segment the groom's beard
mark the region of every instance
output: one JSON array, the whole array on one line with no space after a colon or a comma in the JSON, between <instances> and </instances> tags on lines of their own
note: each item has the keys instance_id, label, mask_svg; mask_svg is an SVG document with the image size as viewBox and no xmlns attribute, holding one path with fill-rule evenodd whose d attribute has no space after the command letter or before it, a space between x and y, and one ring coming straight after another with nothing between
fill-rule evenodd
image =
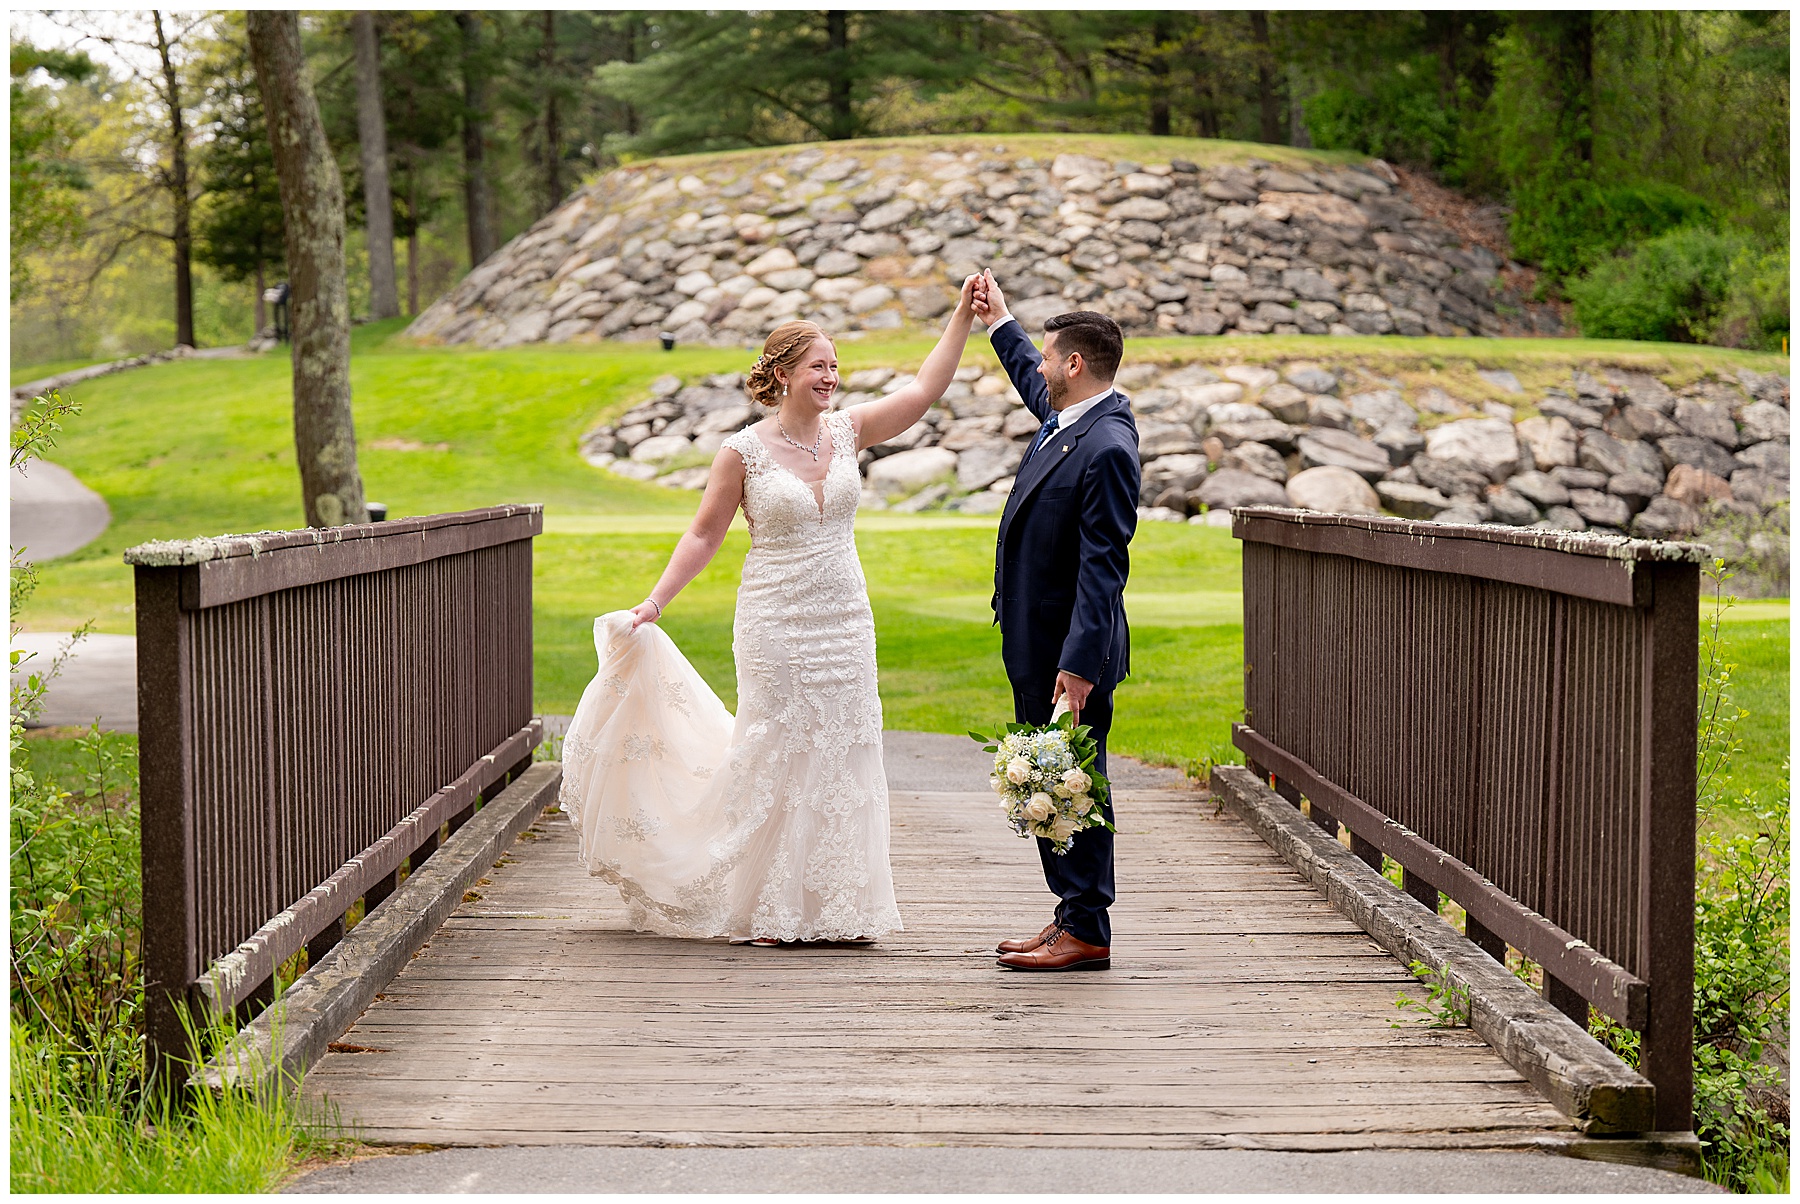
<instances>
[{"instance_id":1,"label":"groom's beard","mask_svg":"<svg viewBox=\"0 0 1800 1204\"><path fill-rule=\"evenodd\" d=\"M1060 411L1069 392L1069 384L1066 376L1058 372L1046 372L1044 376L1046 383L1048 396L1052 409Z\"/></svg>"}]
</instances>

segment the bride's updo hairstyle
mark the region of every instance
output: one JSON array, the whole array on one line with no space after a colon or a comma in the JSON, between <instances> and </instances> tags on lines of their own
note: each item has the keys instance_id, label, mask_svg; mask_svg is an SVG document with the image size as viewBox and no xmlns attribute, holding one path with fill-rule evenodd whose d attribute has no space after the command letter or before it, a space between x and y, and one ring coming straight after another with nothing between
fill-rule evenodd
<instances>
[{"instance_id":1,"label":"bride's updo hairstyle","mask_svg":"<svg viewBox=\"0 0 1800 1204\"><path fill-rule=\"evenodd\" d=\"M777 370L791 374L816 339L830 337L818 326L810 321L796 320L781 324L767 337L762 354L747 375L746 388L751 400L766 407L775 408L781 404L784 386L776 374Z\"/></svg>"}]
</instances>

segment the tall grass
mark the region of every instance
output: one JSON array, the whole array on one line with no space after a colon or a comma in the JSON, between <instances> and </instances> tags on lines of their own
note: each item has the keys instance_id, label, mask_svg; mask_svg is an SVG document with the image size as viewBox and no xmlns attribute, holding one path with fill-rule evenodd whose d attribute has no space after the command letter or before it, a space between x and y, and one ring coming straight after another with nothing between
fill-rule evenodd
<instances>
[{"instance_id":1,"label":"tall grass","mask_svg":"<svg viewBox=\"0 0 1800 1204\"><path fill-rule=\"evenodd\" d=\"M9 936L10 1003L9 1071L11 1189L16 1192L264 1192L277 1186L301 1147L314 1143L293 1099L280 1095L260 1099L244 1087L229 1087L215 1094L155 1080L148 1066L141 953L143 903L139 869L137 762L129 740L93 730L72 743L50 776L33 763L33 745L24 726L38 713L45 689L62 663L59 657L14 679L10 695ZM36 406L12 436L11 464L40 455L52 444L61 420L79 411L53 394ZM36 584L36 573L13 554L9 593L15 615ZM206 1031L193 1033L195 1050L216 1049L232 1032L223 1018Z\"/></svg>"}]
</instances>

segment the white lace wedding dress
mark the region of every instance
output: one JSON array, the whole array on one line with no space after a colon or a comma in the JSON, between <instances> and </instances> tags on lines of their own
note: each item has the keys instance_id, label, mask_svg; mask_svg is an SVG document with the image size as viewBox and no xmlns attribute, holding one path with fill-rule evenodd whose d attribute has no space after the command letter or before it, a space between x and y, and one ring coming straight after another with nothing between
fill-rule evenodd
<instances>
[{"instance_id":1,"label":"white lace wedding dress","mask_svg":"<svg viewBox=\"0 0 1800 1204\"><path fill-rule=\"evenodd\" d=\"M579 833L580 855L592 874L616 884L628 903L633 926L675 936L829 940L882 935L902 928L892 884L873 620L852 530L861 487L853 425L846 414L826 415L833 450L820 505L813 488L775 460L757 435L745 429L725 441L747 464L744 504L752 545L744 563L734 625L739 711L734 718L656 623L631 631L629 612L613 612L594 621L600 670L585 691L565 739L561 804Z\"/></svg>"}]
</instances>

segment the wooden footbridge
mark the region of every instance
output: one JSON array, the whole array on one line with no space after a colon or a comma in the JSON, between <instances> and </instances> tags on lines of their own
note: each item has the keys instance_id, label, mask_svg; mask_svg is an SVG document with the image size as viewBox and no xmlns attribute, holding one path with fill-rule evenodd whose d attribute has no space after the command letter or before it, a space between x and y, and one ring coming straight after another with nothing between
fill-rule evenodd
<instances>
[{"instance_id":1,"label":"wooden footbridge","mask_svg":"<svg viewBox=\"0 0 1800 1204\"><path fill-rule=\"evenodd\" d=\"M1039 928L1050 908L1033 851L996 821L979 754L926 781L892 757L894 874L907 929L875 946L742 947L633 933L615 891L582 873L568 821L552 809L559 769L531 762L529 540L542 526L535 508L515 507L323 532L138 549L146 894L153 1037L165 1055L179 1052L178 1005L236 1009L249 1022L238 1044L207 1068L213 1078L305 1076L303 1090L372 1142L448 1144L948 1145L1291 1149L1548 1147L1594 1157L1691 1167L1687 1035L1692 941L1672 918L1691 908L1694 562L1685 548L1270 512L1239 513L1246 550L1247 719L1236 735L1251 767L1218 770L1207 791L1141 766L1120 775L1114 970L1098 975L1016 975L995 967L992 942ZM1645 1032L1644 1078L1585 1035L1589 1005ZM1510 946L1544 967L1541 997L1495 960ZM1427 996L1415 970L1441 985L1448 1024L1395 1003ZM304 948L312 967L269 1008L270 979ZM1466 936L1436 914L1445 894L1467 911ZM1404 893L1378 873L1385 858L1404 866Z\"/></svg>"}]
</instances>

